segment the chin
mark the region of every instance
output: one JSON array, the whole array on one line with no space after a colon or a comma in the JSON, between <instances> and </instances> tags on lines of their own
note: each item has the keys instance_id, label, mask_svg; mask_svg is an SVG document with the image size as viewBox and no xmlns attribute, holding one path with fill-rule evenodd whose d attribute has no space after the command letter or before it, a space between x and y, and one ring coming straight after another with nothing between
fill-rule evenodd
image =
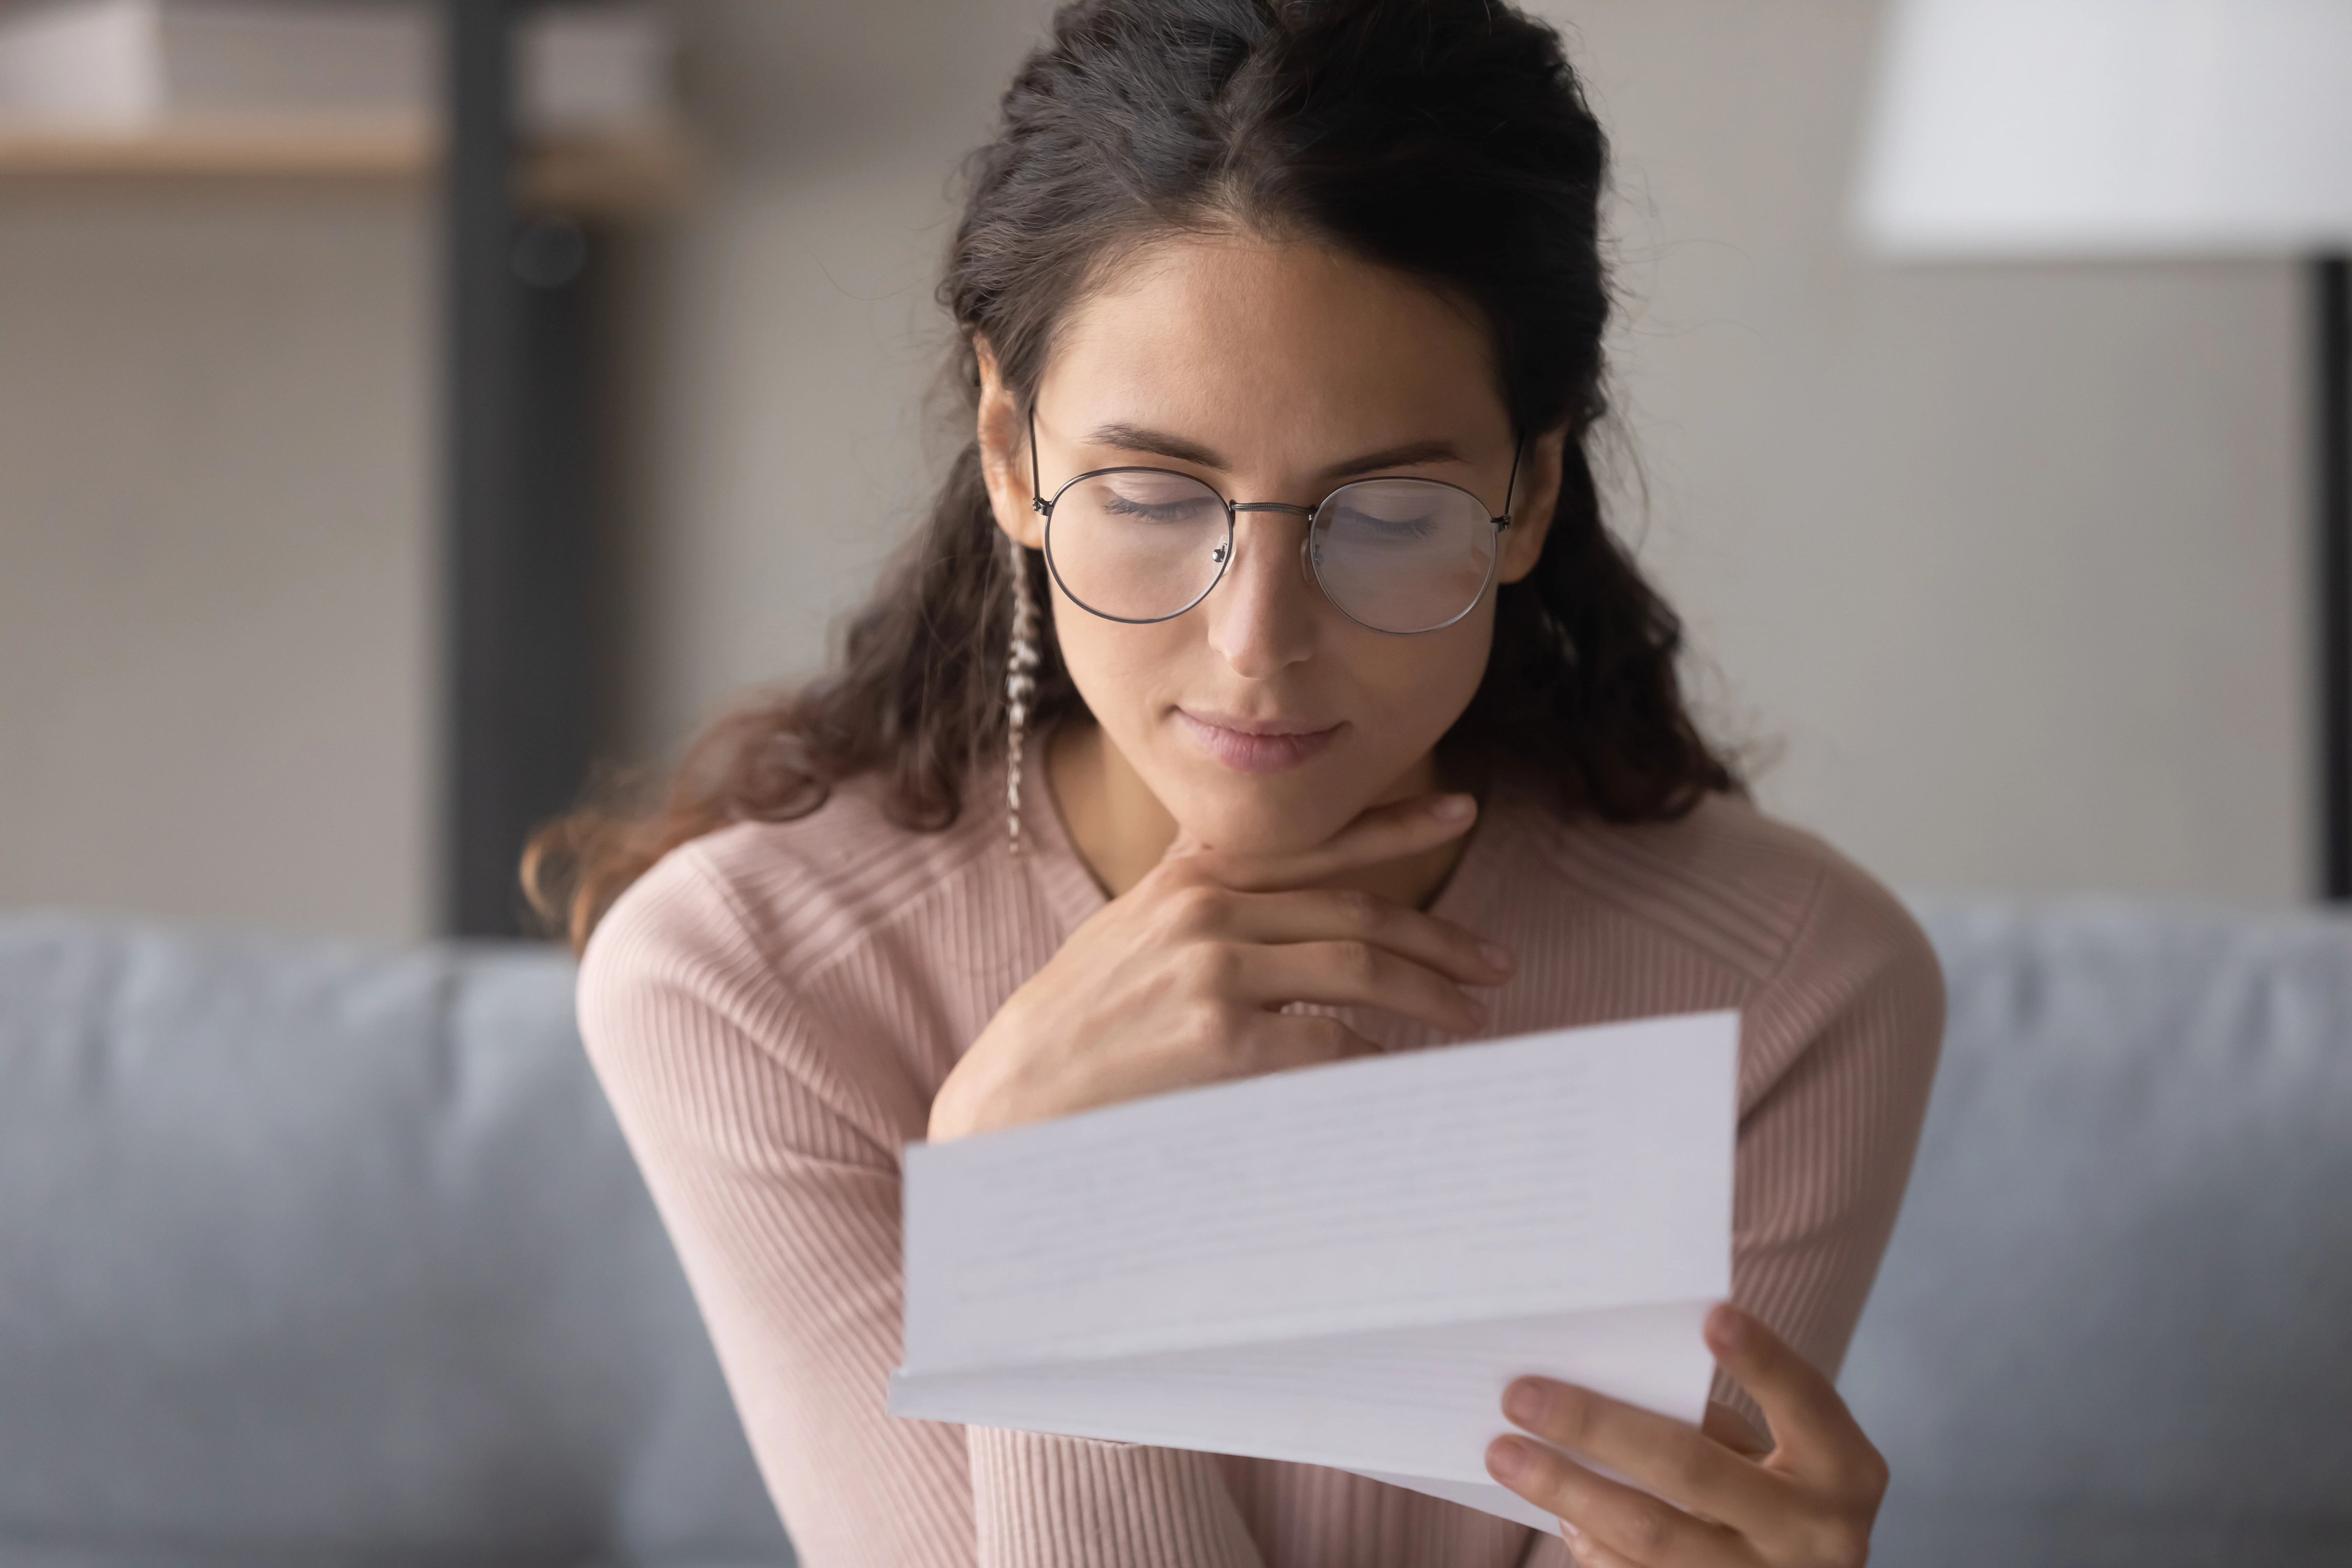
<instances>
[{"instance_id":1,"label":"chin","mask_svg":"<svg viewBox=\"0 0 2352 1568\"><path fill-rule=\"evenodd\" d=\"M1196 774L1181 779L1163 799L1186 833L1216 849L1248 855L1291 854L1309 849L1328 840L1371 804L1370 795L1356 799L1360 791L1331 787L1331 782L1304 778L1274 780L1228 776L1204 781Z\"/></svg>"}]
</instances>

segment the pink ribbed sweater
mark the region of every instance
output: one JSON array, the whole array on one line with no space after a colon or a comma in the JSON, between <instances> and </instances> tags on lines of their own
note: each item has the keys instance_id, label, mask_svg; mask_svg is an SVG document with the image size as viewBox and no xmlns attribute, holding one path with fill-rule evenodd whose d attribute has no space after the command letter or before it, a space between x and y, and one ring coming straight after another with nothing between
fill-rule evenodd
<instances>
[{"instance_id":1,"label":"pink ribbed sweater","mask_svg":"<svg viewBox=\"0 0 2352 1568\"><path fill-rule=\"evenodd\" d=\"M800 822L733 826L675 850L621 898L589 943L580 978L580 1018L588 1047L685 1265L772 1494L809 1568L971 1564L1118 1568L1566 1568L1559 1538L1337 1471L1267 1461L896 1419L883 1413L886 1377L900 1354L900 1157L924 1133L936 1089L1003 1002L1105 898L1056 822L1034 747L1024 789L1034 847L1022 861L1007 853L1002 813L977 808L941 834L905 832L884 820L870 787L853 785ZM1818 841L1720 797L1678 824L1628 828L1559 822L1523 792L1498 790L1433 910L1512 947L1519 967L1487 1001L1493 1035L1674 1012L1738 1006L1743 1013L1734 1292L1826 1370L1838 1366L1894 1220L1921 1121L1943 1021L1941 978L1926 940L1886 892ZM1440 1043L1422 1026L1363 1015L1350 1021L1388 1049Z\"/></svg>"}]
</instances>

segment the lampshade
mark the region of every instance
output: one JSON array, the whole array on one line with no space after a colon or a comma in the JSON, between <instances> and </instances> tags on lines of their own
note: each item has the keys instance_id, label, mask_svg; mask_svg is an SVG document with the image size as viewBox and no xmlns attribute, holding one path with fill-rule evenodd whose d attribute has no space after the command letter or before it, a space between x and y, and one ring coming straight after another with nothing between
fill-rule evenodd
<instances>
[{"instance_id":1,"label":"lampshade","mask_svg":"<svg viewBox=\"0 0 2352 1568\"><path fill-rule=\"evenodd\" d=\"M2308 254L2352 249L2352 0L1891 0L1857 195L1855 224L1865 244L1885 256L1927 258Z\"/></svg>"}]
</instances>

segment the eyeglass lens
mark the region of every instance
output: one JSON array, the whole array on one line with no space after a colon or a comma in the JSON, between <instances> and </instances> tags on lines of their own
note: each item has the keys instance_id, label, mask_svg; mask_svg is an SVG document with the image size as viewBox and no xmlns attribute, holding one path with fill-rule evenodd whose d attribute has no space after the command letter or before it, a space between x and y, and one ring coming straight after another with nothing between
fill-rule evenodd
<instances>
[{"instance_id":1,"label":"eyeglass lens","mask_svg":"<svg viewBox=\"0 0 2352 1568\"><path fill-rule=\"evenodd\" d=\"M1316 513L1308 536L1308 560L1321 589L1344 614L1374 629L1402 634L1435 629L1458 619L1475 605L1494 569L1496 530L1479 499L1450 485L1412 479L1360 480L1335 490ZM1166 619L1191 608L1216 584L1230 552L1229 515L1220 496L1200 480L1162 469L1119 469L1079 478L1055 496L1046 518L1047 561L1066 594L1096 614L1136 623Z\"/></svg>"},{"instance_id":2,"label":"eyeglass lens","mask_svg":"<svg viewBox=\"0 0 2352 1568\"><path fill-rule=\"evenodd\" d=\"M1154 621L1181 613L1206 595L1221 574L1229 542L1228 516L1221 497L1202 483L1181 475L1153 470L1118 470L1077 479L1055 499L1047 521L1045 553L1064 591L1083 606L1100 615L1129 621Z\"/></svg>"}]
</instances>

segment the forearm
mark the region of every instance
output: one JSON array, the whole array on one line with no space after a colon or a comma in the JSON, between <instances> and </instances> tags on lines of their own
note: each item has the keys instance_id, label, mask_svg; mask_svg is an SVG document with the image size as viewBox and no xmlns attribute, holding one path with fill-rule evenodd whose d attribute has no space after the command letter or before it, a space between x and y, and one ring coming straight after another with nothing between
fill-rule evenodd
<instances>
[{"instance_id":1,"label":"forearm","mask_svg":"<svg viewBox=\"0 0 2352 1568\"><path fill-rule=\"evenodd\" d=\"M1166 1448L971 1426L968 1433L980 1568L1264 1568L1212 1455Z\"/></svg>"}]
</instances>

